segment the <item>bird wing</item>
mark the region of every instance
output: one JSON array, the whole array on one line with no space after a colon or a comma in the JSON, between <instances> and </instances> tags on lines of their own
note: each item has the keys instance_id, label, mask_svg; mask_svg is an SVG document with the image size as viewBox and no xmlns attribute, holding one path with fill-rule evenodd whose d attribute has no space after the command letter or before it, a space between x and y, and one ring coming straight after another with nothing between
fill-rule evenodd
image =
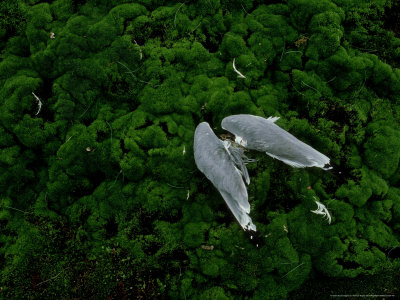
<instances>
[{"instance_id":1,"label":"bird wing","mask_svg":"<svg viewBox=\"0 0 400 300\"><path fill-rule=\"evenodd\" d=\"M242 114L229 116L223 119L221 124L222 128L234 134L236 138L242 141L242 145L249 149L265 152L272 157L278 159L291 166L299 168L316 166L325 169L330 169L330 159L310 146L299 140L291 134L274 123L279 119L276 117L271 117L267 119L258 116Z\"/></svg>"},{"instance_id":2,"label":"bird wing","mask_svg":"<svg viewBox=\"0 0 400 300\"><path fill-rule=\"evenodd\" d=\"M250 213L250 205L248 201L248 194L241 173L236 166L229 153L225 147L223 142L214 134L208 123L204 122L197 126L194 137L194 156L197 167L213 184L218 190L224 199L230 209L244 230L257 230L248 214Z\"/></svg>"}]
</instances>

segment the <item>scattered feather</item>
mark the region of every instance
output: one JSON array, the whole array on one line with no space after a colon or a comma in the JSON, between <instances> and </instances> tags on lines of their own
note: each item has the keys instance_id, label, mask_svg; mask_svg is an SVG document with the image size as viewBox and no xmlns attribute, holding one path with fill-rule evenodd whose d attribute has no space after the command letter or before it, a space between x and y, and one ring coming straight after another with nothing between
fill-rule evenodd
<instances>
[{"instance_id":1,"label":"scattered feather","mask_svg":"<svg viewBox=\"0 0 400 300\"><path fill-rule=\"evenodd\" d=\"M241 72L237 70L235 63L235 57L233 60L233 68L236 73L237 73L239 78L246 78Z\"/></svg>"},{"instance_id":2,"label":"scattered feather","mask_svg":"<svg viewBox=\"0 0 400 300\"><path fill-rule=\"evenodd\" d=\"M322 215L327 218L329 225L331 222L331 217L329 212L325 205L317 201L315 201L318 207L317 206L317 210L312 210L310 211L316 214Z\"/></svg>"},{"instance_id":3,"label":"scattered feather","mask_svg":"<svg viewBox=\"0 0 400 300\"><path fill-rule=\"evenodd\" d=\"M268 117L267 120L273 123L274 123L280 119L280 117Z\"/></svg>"},{"instance_id":4,"label":"scattered feather","mask_svg":"<svg viewBox=\"0 0 400 300\"><path fill-rule=\"evenodd\" d=\"M214 246L213 245L207 246L209 245L201 245L201 248L204 250L212 251L214 248Z\"/></svg>"},{"instance_id":5,"label":"scattered feather","mask_svg":"<svg viewBox=\"0 0 400 300\"><path fill-rule=\"evenodd\" d=\"M35 98L38 104L38 109L35 115L38 115L41 110L42 104L42 103L39 97L33 92L32 93L32 94Z\"/></svg>"},{"instance_id":6,"label":"scattered feather","mask_svg":"<svg viewBox=\"0 0 400 300\"><path fill-rule=\"evenodd\" d=\"M142 60L143 56L142 49L141 48L136 41L135 39L134 42L139 48L140 60Z\"/></svg>"}]
</instances>

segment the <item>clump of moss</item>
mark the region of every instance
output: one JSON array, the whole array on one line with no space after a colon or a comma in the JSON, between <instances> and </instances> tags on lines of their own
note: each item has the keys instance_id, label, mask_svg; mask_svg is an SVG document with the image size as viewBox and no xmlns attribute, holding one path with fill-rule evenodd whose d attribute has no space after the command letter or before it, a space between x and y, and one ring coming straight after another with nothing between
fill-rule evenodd
<instances>
[{"instance_id":1,"label":"clump of moss","mask_svg":"<svg viewBox=\"0 0 400 300\"><path fill-rule=\"evenodd\" d=\"M118 298L284 299L291 296L311 278L325 276L333 283L337 277L353 278L398 270L399 266L400 168L399 164L400 72L397 68L400 42L396 32L388 31L387 10L399 8L390 1L310 1L290 0L284 3L263 4L258 1L224 1L212 0L182 3L143 0L133 3L58 0L48 3L33 1L3 1L0 5L0 86L0 243L0 284L3 298ZM278 125L325 154L342 170L339 176L313 169L293 169L263 154L246 153L258 162L247 165L252 181L248 188L252 215L263 243L259 249L254 247L228 210L220 195L196 168L193 158L193 135L197 123L208 121L218 135L223 133L220 123L225 116L240 113L280 117ZM323 203L332 216L332 224L310 211L316 209L316 201ZM244 76L238 77L232 60ZM370 293L362 283L360 293ZM35 94L41 99L40 112Z\"/></svg>"}]
</instances>

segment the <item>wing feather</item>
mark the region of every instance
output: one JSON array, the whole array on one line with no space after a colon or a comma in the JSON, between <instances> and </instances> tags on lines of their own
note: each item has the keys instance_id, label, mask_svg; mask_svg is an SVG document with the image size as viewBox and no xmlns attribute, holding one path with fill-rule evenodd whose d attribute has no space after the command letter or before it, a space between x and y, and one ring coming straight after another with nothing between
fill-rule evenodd
<instances>
[{"instance_id":1,"label":"wing feather","mask_svg":"<svg viewBox=\"0 0 400 300\"><path fill-rule=\"evenodd\" d=\"M207 123L203 122L197 126L194 137L194 156L197 167L213 184L221 194L230 209L242 227L246 230L251 229L255 231L256 228L248 214L250 211L250 205L248 201L248 196L246 187L243 181L242 174L235 165L229 153L221 140L219 140Z\"/></svg>"},{"instance_id":2,"label":"wing feather","mask_svg":"<svg viewBox=\"0 0 400 300\"><path fill-rule=\"evenodd\" d=\"M246 148L263 152L265 152L272 157L278 159L291 166L300 168L305 167L312 167L314 166L326 169L326 165L329 165L330 159L310 146L299 140L288 132L276 125L277 117L271 117L267 119L257 116L243 114L241 115L234 115L224 118L221 123L223 128L233 134L241 137L245 140Z\"/></svg>"}]
</instances>

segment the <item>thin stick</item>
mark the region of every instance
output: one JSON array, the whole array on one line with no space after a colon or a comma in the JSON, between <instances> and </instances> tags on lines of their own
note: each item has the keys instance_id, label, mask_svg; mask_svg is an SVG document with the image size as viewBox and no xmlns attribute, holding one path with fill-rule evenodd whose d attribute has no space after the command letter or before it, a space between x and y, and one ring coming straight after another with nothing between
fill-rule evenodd
<instances>
[{"instance_id":1,"label":"thin stick","mask_svg":"<svg viewBox=\"0 0 400 300\"><path fill-rule=\"evenodd\" d=\"M65 143L67 143L73 136L72 134L66 141Z\"/></svg>"},{"instance_id":2,"label":"thin stick","mask_svg":"<svg viewBox=\"0 0 400 300\"><path fill-rule=\"evenodd\" d=\"M292 85L295 90L296 91L300 94L304 96L306 96L304 94L297 90L297 89L294 85L292 81L291 83Z\"/></svg>"},{"instance_id":3,"label":"thin stick","mask_svg":"<svg viewBox=\"0 0 400 300\"><path fill-rule=\"evenodd\" d=\"M302 51L298 51L292 50L290 51L286 51L285 54L290 53L302 53Z\"/></svg>"},{"instance_id":4,"label":"thin stick","mask_svg":"<svg viewBox=\"0 0 400 300\"><path fill-rule=\"evenodd\" d=\"M176 20L177 14L181 8L185 3L182 3L177 10L175 14L174 21L174 26L176 29Z\"/></svg>"},{"instance_id":5,"label":"thin stick","mask_svg":"<svg viewBox=\"0 0 400 300\"><path fill-rule=\"evenodd\" d=\"M118 173L114 182L112 186L115 184L119 176L122 172L122 168L119 173Z\"/></svg>"},{"instance_id":6,"label":"thin stick","mask_svg":"<svg viewBox=\"0 0 400 300\"><path fill-rule=\"evenodd\" d=\"M149 84L153 87L156 87L161 85L154 85L149 82L138 79L135 75L131 74L135 71L130 70L129 67L128 67L122 63L118 61L116 62L118 63L125 67L129 72L126 73L130 73L134 79L140 82L144 83Z\"/></svg>"},{"instance_id":7,"label":"thin stick","mask_svg":"<svg viewBox=\"0 0 400 300\"><path fill-rule=\"evenodd\" d=\"M108 122L109 121L105 121L109 127L111 132L111 146L112 144L112 128Z\"/></svg>"},{"instance_id":8,"label":"thin stick","mask_svg":"<svg viewBox=\"0 0 400 300\"><path fill-rule=\"evenodd\" d=\"M392 248L391 248L387 255L388 257L390 253L390 252L395 249L399 247L400 246L396 246Z\"/></svg>"},{"instance_id":9,"label":"thin stick","mask_svg":"<svg viewBox=\"0 0 400 300\"><path fill-rule=\"evenodd\" d=\"M33 212L27 212L13 207L5 206L4 207L6 208L21 212L27 214L33 214Z\"/></svg>"},{"instance_id":10,"label":"thin stick","mask_svg":"<svg viewBox=\"0 0 400 300\"><path fill-rule=\"evenodd\" d=\"M37 284L37 286L38 286L54 279L58 277L64 270L63 268L58 274L48 279Z\"/></svg>"},{"instance_id":11,"label":"thin stick","mask_svg":"<svg viewBox=\"0 0 400 300\"><path fill-rule=\"evenodd\" d=\"M118 61L116 62L123 66L129 71L125 73L128 73L135 77L133 74L134 73L141 69L143 66L140 67L133 71L128 67L124 64Z\"/></svg>"},{"instance_id":12,"label":"thin stick","mask_svg":"<svg viewBox=\"0 0 400 300\"><path fill-rule=\"evenodd\" d=\"M285 43L285 39L284 42L284 43L281 55L280 60L281 61L283 57L286 45Z\"/></svg>"},{"instance_id":13,"label":"thin stick","mask_svg":"<svg viewBox=\"0 0 400 300\"><path fill-rule=\"evenodd\" d=\"M251 15L251 13L248 13L242 4L241 5L241 6L244 12L247 14Z\"/></svg>"},{"instance_id":14,"label":"thin stick","mask_svg":"<svg viewBox=\"0 0 400 300\"><path fill-rule=\"evenodd\" d=\"M81 118L84 114L85 116L85 113L89 110L87 109L91 108L92 105L89 105L86 109L78 118Z\"/></svg>"},{"instance_id":15,"label":"thin stick","mask_svg":"<svg viewBox=\"0 0 400 300\"><path fill-rule=\"evenodd\" d=\"M192 33L199 27L202 22L201 20L198 25L191 31Z\"/></svg>"},{"instance_id":16,"label":"thin stick","mask_svg":"<svg viewBox=\"0 0 400 300\"><path fill-rule=\"evenodd\" d=\"M179 189L184 189L184 187L180 187L172 185L168 183L167 184L168 186Z\"/></svg>"},{"instance_id":17,"label":"thin stick","mask_svg":"<svg viewBox=\"0 0 400 300\"><path fill-rule=\"evenodd\" d=\"M292 272L302 265L304 264L304 262L300 264L291 270L283 276L280 278L283 278L288 275L288 274Z\"/></svg>"},{"instance_id":18,"label":"thin stick","mask_svg":"<svg viewBox=\"0 0 400 300\"><path fill-rule=\"evenodd\" d=\"M368 52L376 52L379 50L371 49L357 47L353 45L350 46L353 47L359 50L365 51Z\"/></svg>"},{"instance_id":19,"label":"thin stick","mask_svg":"<svg viewBox=\"0 0 400 300\"><path fill-rule=\"evenodd\" d=\"M365 84L367 78L366 73L366 71L364 71L364 78L363 82L361 86L356 94L357 94L357 98L358 97Z\"/></svg>"},{"instance_id":20,"label":"thin stick","mask_svg":"<svg viewBox=\"0 0 400 300\"><path fill-rule=\"evenodd\" d=\"M336 78L336 76L333 77L333 78L326 82L324 83L329 83L335 80Z\"/></svg>"},{"instance_id":21,"label":"thin stick","mask_svg":"<svg viewBox=\"0 0 400 300\"><path fill-rule=\"evenodd\" d=\"M310 88L314 90L320 94L321 94L317 89L307 84L303 81L301 81L301 83Z\"/></svg>"}]
</instances>

